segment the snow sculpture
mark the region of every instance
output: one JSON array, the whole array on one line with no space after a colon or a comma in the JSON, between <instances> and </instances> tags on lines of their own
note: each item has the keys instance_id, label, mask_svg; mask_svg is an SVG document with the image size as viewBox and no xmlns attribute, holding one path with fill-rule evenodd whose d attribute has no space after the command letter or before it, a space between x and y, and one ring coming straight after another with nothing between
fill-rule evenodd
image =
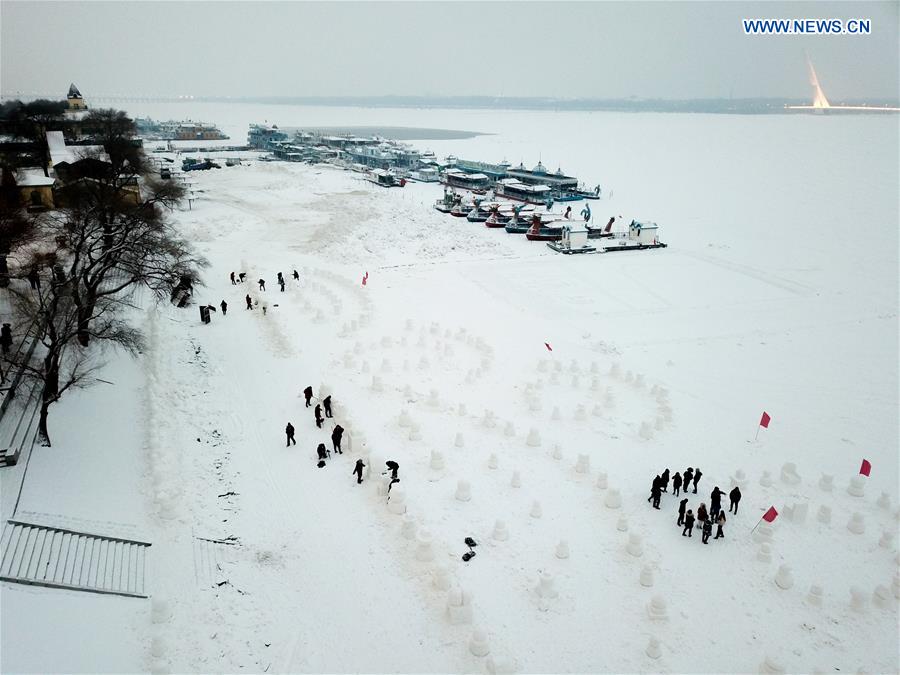
<instances>
[{"instance_id":1,"label":"snow sculpture","mask_svg":"<svg viewBox=\"0 0 900 675\"><path fill-rule=\"evenodd\" d=\"M449 358L454 356L454 350L451 344L446 344L444 348L444 356Z\"/></svg>"},{"instance_id":2,"label":"snow sculpture","mask_svg":"<svg viewBox=\"0 0 900 675\"><path fill-rule=\"evenodd\" d=\"M559 383L559 377L557 371L552 371L549 378L549 383L552 385L558 385Z\"/></svg>"},{"instance_id":3,"label":"snow sculpture","mask_svg":"<svg viewBox=\"0 0 900 675\"><path fill-rule=\"evenodd\" d=\"M451 585L449 575L446 567L442 565L438 565L433 568L431 573L432 577L432 585L436 590L448 591Z\"/></svg>"},{"instance_id":4,"label":"snow sculpture","mask_svg":"<svg viewBox=\"0 0 900 675\"><path fill-rule=\"evenodd\" d=\"M369 374L371 369L370 370L370 365L368 361L364 360L362 364L361 369L364 374Z\"/></svg>"},{"instance_id":5,"label":"snow sculpture","mask_svg":"<svg viewBox=\"0 0 900 675\"><path fill-rule=\"evenodd\" d=\"M322 310L321 309L317 309L313 320L316 323L321 323L325 320L325 316Z\"/></svg>"},{"instance_id":6,"label":"snow sculpture","mask_svg":"<svg viewBox=\"0 0 900 675\"><path fill-rule=\"evenodd\" d=\"M641 423L639 434L640 437L645 440L649 440L653 437L653 432L650 425L645 421Z\"/></svg>"},{"instance_id":7,"label":"snow sculpture","mask_svg":"<svg viewBox=\"0 0 900 675\"><path fill-rule=\"evenodd\" d=\"M539 578L539 583L535 590L535 591L540 598L551 599L558 597L558 592L555 588L555 581L553 576L547 572L543 572Z\"/></svg>"},{"instance_id":8,"label":"snow sculpture","mask_svg":"<svg viewBox=\"0 0 900 675\"><path fill-rule=\"evenodd\" d=\"M587 416L586 409L583 404L578 404L573 418L577 421L585 421Z\"/></svg>"},{"instance_id":9,"label":"snow sculpture","mask_svg":"<svg viewBox=\"0 0 900 675\"><path fill-rule=\"evenodd\" d=\"M432 335L437 335L439 332L439 327L438 323L434 322L431 322L429 330Z\"/></svg>"},{"instance_id":10,"label":"snow sculpture","mask_svg":"<svg viewBox=\"0 0 900 675\"><path fill-rule=\"evenodd\" d=\"M355 361L352 354L346 353L343 358L343 364L345 368L350 369L355 369Z\"/></svg>"},{"instance_id":11,"label":"snow sculpture","mask_svg":"<svg viewBox=\"0 0 900 675\"><path fill-rule=\"evenodd\" d=\"M413 329L413 323L412 319L408 318L405 321L405 330L408 331L412 331Z\"/></svg>"},{"instance_id":12,"label":"snow sculpture","mask_svg":"<svg viewBox=\"0 0 900 675\"><path fill-rule=\"evenodd\" d=\"M895 536L894 532L888 531L884 531L879 541L879 546L882 548L889 549L893 548L893 545Z\"/></svg>"},{"instance_id":13,"label":"snow sculpture","mask_svg":"<svg viewBox=\"0 0 900 675\"><path fill-rule=\"evenodd\" d=\"M590 390L595 393L601 391L601 386L599 378L593 376L590 387Z\"/></svg>"},{"instance_id":14,"label":"snow sculpture","mask_svg":"<svg viewBox=\"0 0 900 675\"><path fill-rule=\"evenodd\" d=\"M645 384L644 374L639 373L635 375L634 382L634 386L638 388L644 388Z\"/></svg>"},{"instance_id":15,"label":"snow sculpture","mask_svg":"<svg viewBox=\"0 0 900 675\"><path fill-rule=\"evenodd\" d=\"M454 443L455 447L460 448L464 447L464 438L462 432L456 432Z\"/></svg>"},{"instance_id":16,"label":"snow sculpture","mask_svg":"<svg viewBox=\"0 0 900 675\"><path fill-rule=\"evenodd\" d=\"M606 472L602 472L598 474L597 483L597 487L602 490L606 490L608 486L608 478Z\"/></svg>"},{"instance_id":17,"label":"snow sculpture","mask_svg":"<svg viewBox=\"0 0 900 675\"><path fill-rule=\"evenodd\" d=\"M876 503L878 507L886 510L890 510L891 504L890 495L886 492L882 492Z\"/></svg>"},{"instance_id":18,"label":"snow sculpture","mask_svg":"<svg viewBox=\"0 0 900 675\"><path fill-rule=\"evenodd\" d=\"M590 472L589 454L579 454L575 468L575 472L582 474L586 474Z\"/></svg>"},{"instance_id":19,"label":"snow sculpture","mask_svg":"<svg viewBox=\"0 0 900 675\"><path fill-rule=\"evenodd\" d=\"M822 586L817 584L812 584L806 597L806 600L808 604L814 607L821 607L823 602L824 592Z\"/></svg>"},{"instance_id":20,"label":"snow sculpture","mask_svg":"<svg viewBox=\"0 0 900 675\"><path fill-rule=\"evenodd\" d=\"M467 624L472 622L472 599L470 594L457 587L452 587L448 593L447 610L447 614L451 623L456 625L463 624Z\"/></svg>"},{"instance_id":21,"label":"snow sculpture","mask_svg":"<svg viewBox=\"0 0 900 675\"><path fill-rule=\"evenodd\" d=\"M507 437L515 437L515 428L512 422L508 421L505 425L504 430L504 435Z\"/></svg>"},{"instance_id":22,"label":"snow sculpture","mask_svg":"<svg viewBox=\"0 0 900 675\"><path fill-rule=\"evenodd\" d=\"M885 586L880 584L875 587L873 594L873 604L880 608L887 608L891 606L891 597L889 589Z\"/></svg>"},{"instance_id":23,"label":"snow sculpture","mask_svg":"<svg viewBox=\"0 0 900 675\"><path fill-rule=\"evenodd\" d=\"M596 361L592 361L590 365L590 373L594 375L599 374L599 367Z\"/></svg>"},{"instance_id":24,"label":"snow sculpture","mask_svg":"<svg viewBox=\"0 0 900 675\"><path fill-rule=\"evenodd\" d=\"M634 557L641 557L643 553L642 537L636 533L631 533L629 536L629 540L625 550Z\"/></svg>"},{"instance_id":25,"label":"snow sculpture","mask_svg":"<svg viewBox=\"0 0 900 675\"><path fill-rule=\"evenodd\" d=\"M648 616L652 620L663 621L668 619L667 603L662 595L654 595L647 607Z\"/></svg>"},{"instance_id":26,"label":"snow sculpture","mask_svg":"<svg viewBox=\"0 0 900 675\"><path fill-rule=\"evenodd\" d=\"M488 463L488 468L493 470L497 469L499 465L498 460L496 453L492 453L489 458Z\"/></svg>"},{"instance_id":27,"label":"snow sculpture","mask_svg":"<svg viewBox=\"0 0 900 675\"><path fill-rule=\"evenodd\" d=\"M444 458L441 452L436 450L432 450L430 460L430 466L431 470L436 471L440 471L444 470L445 466Z\"/></svg>"},{"instance_id":28,"label":"snow sculpture","mask_svg":"<svg viewBox=\"0 0 900 675\"><path fill-rule=\"evenodd\" d=\"M737 469L734 475L730 477L731 479L731 488L737 487L743 489L745 486L747 481L747 477L743 469Z\"/></svg>"},{"instance_id":29,"label":"snow sculpture","mask_svg":"<svg viewBox=\"0 0 900 675\"><path fill-rule=\"evenodd\" d=\"M165 639L161 636L154 636L151 640L151 644L150 651L153 656L159 658L164 656L166 652L166 647L167 647Z\"/></svg>"},{"instance_id":30,"label":"snow sculpture","mask_svg":"<svg viewBox=\"0 0 900 675\"><path fill-rule=\"evenodd\" d=\"M507 541L509 537L509 532L505 522L501 520L496 520L494 528L492 534L492 538L497 541Z\"/></svg>"},{"instance_id":31,"label":"snow sculpture","mask_svg":"<svg viewBox=\"0 0 900 675\"><path fill-rule=\"evenodd\" d=\"M817 516L817 520L821 523L826 524L830 524L831 520L831 508L826 505L821 505L818 511Z\"/></svg>"},{"instance_id":32,"label":"snow sculpture","mask_svg":"<svg viewBox=\"0 0 900 675\"><path fill-rule=\"evenodd\" d=\"M408 513L404 515L401 530L401 535L408 540L412 540L416 538L417 528L417 523L415 519L412 515Z\"/></svg>"},{"instance_id":33,"label":"snow sculpture","mask_svg":"<svg viewBox=\"0 0 900 675\"><path fill-rule=\"evenodd\" d=\"M850 590L851 599L850 604L851 609L857 612L865 612L868 605L868 600L867 595L860 587L852 586Z\"/></svg>"},{"instance_id":34,"label":"snow sculpture","mask_svg":"<svg viewBox=\"0 0 900 675\"><path fill-rule=\"evenodd\" d=\"M471 500L471 487L469 482L465 480L459 480L458 483L455 497L458 501L467 502Z\"/></svg>"},{"instance_id":35,"label":"snow sculpture","mask_svg":"<svg viewBox=\"0 0 900 675\"><path fill-rule=\"evenodd\" d=\"M541 444L541 438L539 433L536 428L531 428L527 436L526 441L526 445L530 447L539 447Z\"/></svg>"},{"instance_id":36,"label":"snow sculpture","mask_svg":"<svg viewBox=\"0 0 900 675\"><path fill-rule=\"evenodd\" d=\"M818 484L820 489L825 492L832 492L834 487L833 480L833 475L823 473L820 479Z\"/></svg>"},{"instance_id":37,"label":"snow sculpture","mask_svg":"<svg viewBox=\"0 0 900 675\"><path fill-rule=\"evenodd\" d=\"M494 411L489 409L486 409L483 416L482 423L484 427L490 429L495 428L497 424L495 416Z\"/></svg>"},{"instance_id":38,"label":"snow sculpture","mask_svg":"<svg viewBox=\"0 0 900 675\"><path fill-rule=\"evenodd\" d=\"M865 497L865 480L860 474L851 478L847 490L848 494L855 497Z\"/></svg>"},{"instance_id":39,"label":"snow sculpture","mask_svg":"<svg viewBox=\"0 0 900 675\"><path fill-rule=\"evenodd\" d=\"M854 512L849 521L847 527L853 534L863 534L865 531L865 522L862 514L858 512Z\"/></svg>"},{"instance_id":40,"label":"snow sculpture","mask_svg":"<svg viewBox=\"0 0 900 675\"><path fill-rule=\"evenodd\" d=\"M786 564L782 564L779 568L774 579L777 586L784 590L790 589L793 585L794 582L790 566Z\"/></svg>"},{"instance_id":41,"label":"snow sculpture","mask_svg":"<svg viewBox=\"0 0 900 675\"><path fill-rule=\"evenodd\" d=\"M392 372L392 367L389 359L383 358L381 365L381 372L386 374Z\"/></svg>"},{"instance_id":42,"label":"snow sculpture","mask_svg":"<svg viewBox=\"0 0 900 675\"><path fill-rule=\"evenodd\" d=\"M428 359L424 355L420 357L417 367L419 371L423 371L427 370L430 366ZM435 399L436 397L436 390L431 390L435 392Z\"/></svg>"},{"instance_id":43,"label":"snow sculpture","mask_svg":"<svg viewBox=\"0 0 900 675\"><path fill-rule=\"evenodd\" d=\"M479 629L475 629L472 634L469 644L470 652L477 657L485 657L491 652L485 632Z\"/></svg>"},{"instance_id":44,"label":"snow sculpture","mask_svg":"<svg viewBox=\"0 0 900 675\"><path fill-rule=\"evenodd\" d=\"M429 562L433 561L434 557L432 546L432 537L429 531L423 528L418 533L416 539L417 543L416 558L419 562Z\"/></svg>"},{"instance_id":45,"label":"snow sculpture","mask_svg":"<svg viewBox=\"0 0 900 675\"><path fill-rule=\"evenodd\" d=\"M784 506L784 515L786 519L798 524L804 524L808 514L808 503L795 503L792 507Z\"/></svg>"},{"instance_id":46,"label":"snow sculpture","mask_svg":"<svg viewBox=\"0 0 900 675\"><path fill-rule=\"evenodd\" d=\"M664 404L660 404L657 409L658 412L663 418L666 422L672 422L672 410L669 406Z\"/></svg>"},{"instance_id":47,"label":"snow sculpture","mask_svg":"<svg viewBox=\"0 0 900 675\"><path fill-rule=\"evenodd\" d=\"M530 412L540 412L542 409L542 404L540 398L536 395L529 397L528 405Z\"/></svg>"},{"instance_id":48,"label":"snow sculpture","mask_svg":"<svg viewBox=\"0 0 900 675\"><path fill-rule=\"evenodd\" d=\"M654 428L658 431L664 430L665 425L665 421L663 417L657 416L655 420Z\"/></svg>"},{"instance_id":49,"label":"snow sculpture","mask_svg":"<svg viewBox=\"0 0 900 675\"><path fill-rule=\"evenodd\" d=\"M514 470L512 474L511 483L510 483L513 488L521 488L521 479L519 470Z\"/></svg>"},{"instance_id":50,"label":"snow sculpture","mask_svg":"<svg viewBox=\"0 0 900 675\"><path fill-rule=\"evenodd\" d=\"M351 320L350 325L350 333L354 333L358 330L359 326L359 321L355 320ZM306 305L305 309L307 309L308 310L312 308L310 307L307 302Z\"/></svg>"},{"instance_id":51,"label":"snow sculpture","mask_svg":"<svg viewBox=\"0 0 900 675\"><path fill-rule=\"evenodd\" d=\"M555 554L557 558L562 559L567 559L570 554L569 546L567 540L561 540L557 545Z\"/></svg>"},{"instance_id":52,"label":"snow sculpture","mask_svg":"<svg viewBox=\"0 0 900 675\"><path fill-rule=\"evenodd\" d=\"M405 408L401 410L398 421L398 425L402 428L407 428L411 426L412 422L408 412Z\"/></svg>"},{"instance_id":53,"label":"snow sculpture","mask_svg":"<svg viewBox=\"0 0 900 675\"><path fill-rule=\"evenodd\" d=\"M465 378L465 383L469 385L473 385L475 377L472 370L471 369L467 371L467 374Z\"/></svg>"},{"instance_id":54,"label":"snow sculpture","mask_svg":"<svg viewBox=\"0 0 900 675\"><path fill-rule=\"evenodd\" d=\"M530 512L530 517L538 519L542 517L542 509L541 505L539 501L535 500L532 505Z\"/></svg>"},{"instance_id":55,"label":"snow sculpture","mask_svg":"<svg viewBox=\"0 0 900 675\"><path fill-rule=\"evenodd\" d=\"M552 456L555 460L559 461L563 458L563 454L561 448L558 444L554 444L553 449Z\"/></svg>"},{"instance_id":56,"label":"snow sculpture","mask_svg":"<svg viewBox=\"0 0 900 675\"><path fill-rule=\"evenodd\" d=\"M595 417L602 417L603 415L602 408L599 404L595 404L592 409L592 415Z\"/></svg>"},{"instance_id":57,"label":"snow sculpture","mask_svg":"<svg viewBox=\"0 0 900 675\"><path fill-rule=\"evenodd\" d=\"M547 372L547 369L548 363L546 359L540 359L538 363L537 370L538 372L542 373Z\"/></svg>"},{"instance_id":58,"label":"snow sculpture","mask_svg":"<svg viewBox=\"0 0 900 675\"><path fill-rule=\"evenodd\" d=\"M171 620L173 613L170 603L166 600L158 598L154 598L152 601L151 610L152 623L157 624L161 624L166 623Z\"/></svg>"},{"instance_id":59,"label":"snow sculpture","mask_svg":"<svg viewBox=\"0 0 900 675\"><path fill-rule=\"evenodd\" d=\"M579 373L580 369L578 363L575 359L571 359L569 365L569 369L568 369L570 373Z\"/></svg>"},{"instance_id":60,"label":"snow sculpture","mask_svg":"<svg viewBox=\"0 0 900 675\"><path fill-rule=\"evenodd\" d=\"M465 403L459 403L458 405L457 412L458 416L462 417L466 416L467 412Z\"/></svg>"},{"instance_id":61,"label":"snow sculpture","mask_svg":"<svg viewBox=\"0 0 900 675\"><path fill-rule=\"evenodd\" d=\"M612 364L609 373L612 377L618 379L621 375L621 367L617 362Z\"/></svg>"},{"instance_id":62,"label":"snow sculpture","mask_svg":"<svg viewBox=\"0 0 900 675\"><path fill-rule=\"evenodd\" d=\"M796 464L791 462L789 462L784 464L781 470L781 481L787 484L795 485L800 483L801 479L797 471Z\"/></svg>"},{"instance_id":63,"label":"snow sculpture","mask_svg":"<svg viewBox=\"0 0 900 675\"><path fill-rule=\"evenodd\" d=\"M772 558L771 553L771 548L770 544L765 542L761 544L761 545L759 550L757 554L757 560L764 563L771 563Z\"/></svg>"},{"instance_id":64,"label":"snow sculpture","mask_svg":"<svg viewBox=\"0 0 900 675\"><path fill-rule=\"evenodd\" d=\"M668 390L664 387L660 386L657 393L657 402L661 404L667 402L669 394Z\"/></svg>"},{"instance_id":65,"label":"snow sculpture","mask_svg":"<svg viewBox=\"0 0 900 675\"><path fill-rule=\"evenodd\" d=\"M422 437L419 425L416 423L412 423L410 427L409 438L410 441L418 441L422 439Z\"/></svg>"},{"instance_id":66,"label":"snow sculpture","mask_svg":"<svg viewBox=\"0 0 900 675\"><path fill-rule=\"evenodd\" d=\"M384 348L390 348L394 345L391 336L386 335L381 338L381 346Z\"/></svg>"},{"instance_id":67,"label":"snow sculpture","mask_svg":"<svg viewBox=\"0 0 900 675\"><path fill-rule=\"evenodd\" d=\"M661 652L660 643L658 639L654 637L650 637L649 640L648 645L645 652L649 658L656 660L661 657Z\"/></svg>"},{"instance_id":68,"label":"snow sculpture","mask_svg":"<svg viewBox=\"0 0 900 675\"><path fill-rule=\"evenodd\" d=\"M573 389L578 389L580 385L580 380L578 375L577 374L572 376L571 380L570 385Z\"/></svg>"},{"instance_id":69,"label":"snow sculpture","mask_svg":"<svg viewBox=\"0 0 900 675\"><path fill-rule=\"evenodd\" d=\"M770 473L768 470L764 470L760 479L760 485L767 488L773 486L773 481Z\"/></svg>"},{"instance_id":70,"label":"snow sculpture","mask_svg":"<svg viewBox=\"0 0 900 675\"><path fill-rule=\"evenodd\" d=\"M623 515L619 517L616 527L618 531L623 532L628 532L628 520L626 516Z\"/></svg>"},{"instance_id":71,"label":"snow sculpture","mask_svg":"<svg viewBox=\"0 0 900 675\"><path fill-rule=\"evenodd\" d=\"M562 371L562 363L558 361L554 361L553 364L553 368L554 372L558 372L557 373Z\"/></svg>"},{"instance_id":72,"label":"snow sculpture","mask_svg":"<svg viewBox=\"0 0 900 675\"><path fill-rule=\"evenodd\" d=\"M625 375L624 380L627 383L633 383L634 379L634 375L632 371L628 370Z\"/></svg>"},{"instance_id":73,"label":"snow sculpture","mask_svg":"<svg viewBox=\"0 0 900 675\"><path fill-rule=\"evenodd\" d=\"M389 493L388 510L392 513L398 515L402 515L406 512L405 493L402 487L397 484L391 489Z\"/></svg>"},{"instance_id":74,"label":"snow sculpture","mask_svg":"<svg viewBox=\"0 0 900 675\"><path fill-rule=\"evenodd\" d=\"M606 495L604 503L606 507L612 509L616 509L620 508L622 503L620 491L617 489L609 489Z\"/></svg>"},{"instance_id":75,"label":"snow sculpture","mask_svg":"<svg viewBox=\"0 0 900 675\"><path fill-rule=\"evenodd\" d=\"M648 587L652 587L654 584L654 576L652 567L649 565L644 565L641 570L639 580L641 586Z\"/></svg>"},{"instance_id":76,"label":"snow sculpture","mask_svg":"<svg viewBox=\"0 0 900 675\"><path fill-rule=\"evenodd\" d=\"M771 542L773 535L773 528L768 522L760 522L753 533L754 540L760 543L765 542Z\"/></svg>"},{"instance_id":77,"label":"snow sculpture","mask_svg":"<svg viewBox=\"0 0 900 675\"><path fill-rule=\"evenodd\" d=\"M342 326L338 335L344 338L349 337L349 327L348 323L344 322Z\"/></svg>"},{"instance_id":78,"label":"snow sculpture","mask_svg":"<svg viewBox=\"0 0 900 675\"><path fill-rule=\"evenodd\" d=\"M784 669L770 657L767 655L759 667L759 675L784 675L785 673Z\"/></svg>"},{"instance_id":79,"label":"snow sculpture","mask_svg":"<svg viewBox=\"0 0 900 675\"><path fill-rule=\"evenodd\" d=\"M415 397L412 389L410 384L406 383L404 386L402 391L404 399L408 401L414 401Z\"/></svg>"},{"instance_id":80,"label":"snow sculpture","mask_svg":"<svg viewBox=\"0 0 900 675\"><path fill-rule=\"evenodd\" d=\"M426 342L424 336L420 335L416 343L416 347L421 349L426 347Z\"/></svg>"},{"instance_id":81,"label":"snow sculpture","mask_svg":"<svg viewBox=\"0 0 900 675\"><path fill-rule=\"evenodd\" d=\"M562 420L561 419L561 414L558 406L554 406L551 416L551 420L556 421Z\"/></svg>"}]
</instances>

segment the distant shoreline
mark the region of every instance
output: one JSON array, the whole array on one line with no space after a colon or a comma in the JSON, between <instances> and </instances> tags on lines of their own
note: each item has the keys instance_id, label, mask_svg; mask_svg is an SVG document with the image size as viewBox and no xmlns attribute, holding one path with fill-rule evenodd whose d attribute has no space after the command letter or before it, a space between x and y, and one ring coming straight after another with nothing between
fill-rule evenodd
<instances>
[{"instance_id":1,"label":"distant shoreline","mask_svg":"<svg viewBox=\"0 0 900 675\"><path fill-rule=\"evenodd\" d=\"M355 126L291 126L281 127L282 131L289 133L301 131L334 135L349 135L367 137L377 136L388 139L400 141L411 140L457 140L473 138L485 135L493 135L492 133L484 132L448 129L396 126Z\"/></svg>"}]
</instances>

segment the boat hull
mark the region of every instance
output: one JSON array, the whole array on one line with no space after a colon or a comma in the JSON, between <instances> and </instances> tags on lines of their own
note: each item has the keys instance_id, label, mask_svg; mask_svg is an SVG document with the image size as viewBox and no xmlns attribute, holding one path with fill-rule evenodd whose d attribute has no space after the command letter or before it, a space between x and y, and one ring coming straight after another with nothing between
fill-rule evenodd
<instances>
[{"instance_id":1,"label":"boat hull","mask_svg":"<svg viewBox=\"0 0 900 675\"><path fill-rule=\"evenodd\" d=\"M530 230L525 232L526 238L530 241L560 241L563 236L562 229L554 228L542 228L536 232Z\"/></svg>"}]
</instances>

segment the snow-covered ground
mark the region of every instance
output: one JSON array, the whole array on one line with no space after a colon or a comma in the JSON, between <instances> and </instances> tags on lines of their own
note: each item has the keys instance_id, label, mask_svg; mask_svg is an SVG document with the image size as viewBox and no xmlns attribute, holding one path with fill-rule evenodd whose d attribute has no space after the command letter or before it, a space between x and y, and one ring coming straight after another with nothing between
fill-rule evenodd
<instances>
[{"instance_id":1,"label":"snow-covered ground","mask_svg":"<svg viewBox=\"0 0 900 675\"><path fill-rule=\"evenodd\" d=\"M591 206L597 221L619 214L657 221L668 250L564 257L538 244L431 210L440 188L419 184L387 191L334 168L260 163L195 174L200 200L176 219L212 264L196 300L230 309L203 326L195 309L148 308L142 316L150 347L140 360L112 359L102 384L61 401L51 415L55 447L34 449L17 517L139 535L153 542L149 601L1 584L3 671L502 672L746 672L778 666L787 670L897 672L898 472L898 132L895 120L865 117L757 117L297 109L272 109L280 125L375 124L471 129L496 135L421 144L443 155L560 166L613 195ZM668 493L657 512L646 501L654 474L700 466L704 473L692 509L713 490L744 483L740 513L725 525L725 538L705 546L675 526L677 500ZM319 470L313 457L333 425L317 430L299 392L329 388L352 449ZM220 114L136 109L133 113L209 119L234 136L264 114L225 106ZM406 515L392 512L378 488L388 458L401 465L392 510L403 494ZM759 561L758 519L772 504L782 513L771 527L771 562ZM447 585L463 589L472 616L469 624L450 620ZM846 492L864 457L874 465L862 499ZM23 467L2 473L4 517ZM491 655L475 656L469 642L476 627L485 633ZM366 457L371 473L359 487L350 472L357 457ZM782 590L773 580L781 564L792 568L793 587ZM784 506L809 505L805 523L788 520ZM297 426L297 447L283 447L286 422ZM821 608L805 600L814 583L825 590ZM479 542L474 560L462 562L467 535ZM647 605L661 597L668 618L654 618ZM858 511L866 532L853 535L846 524ZM800 482L781 479L784 464L795 463ZM248 284L231 286L229 271L246 271ZM651 637L661 642L658 661L645 654ZM774 421L753 440L763 409ZM851 608L851 588L861 590L866 607ZM888 588L887 608L872 597L878 585ZM832 492L818 486L822 473L835 476ZM536 593L542 574L557 594ZM460 480L469 483L471 499L459 501ZM261 304L251 312L243 307L246 292ZM289 281L283 295L274 280L279 270ZM230 536L238 545L211 544Z\"/></svg>"}]
</instances>

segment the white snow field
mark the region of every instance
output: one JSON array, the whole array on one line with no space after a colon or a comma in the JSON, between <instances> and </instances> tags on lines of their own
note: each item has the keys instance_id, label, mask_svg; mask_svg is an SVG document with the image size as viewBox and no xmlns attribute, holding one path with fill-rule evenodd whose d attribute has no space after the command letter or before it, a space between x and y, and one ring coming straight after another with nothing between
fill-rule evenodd
<instances>
[{"instance_id":1,"label":"white snow field","mask_svg":"<svg viewBox=\"0 0 900 675\"><path fill-rule=\"evenodd\" d=\"M388 124L477 130L496 135L417 145L468 158L563 167L613 196L590 204L597 222L619 214L658 222L668 249L587 256L560 256L539 243L440 214L430 207L441 188L421 183L387 191L332 167L259 162L194 175L199 201L174 216L211 265L195 300L230 309L203 326L196 307L146 306L139 315L149 346L137 361L111 354L100 384L66 398L51 411L52 448L34 448L16 518L94 532L125 533L151 542L148 600L1 583L3 672L813 672L898 672L898 658L898 129L895 119L869 117L645 115L282 109L278 124ZM671 491L657 512L646 502L654 474L699 466L704 474L690 508L739 482L744 498L718 542L682 537ZM227 106L189 111L238 135L264 114ZM318 431L300 393L306 385L333 393L336 417ZM317 469L314 451L337 421L345 427L345 451ZM2 471L4 517L9 517L25 464ZM385 460L401 466L389 504L380 491ZM864 457L873 464L861 497L847 493ZM361 486L350 473L361 456L370 470ZM773 504L781 513L772 525L752 529ZM284 447L286 422L297 427L297 446ZM463 563L466 536L478 541L475 558ZM248 284L231 286L230 272L246 271ZM764 409L773 421L753 440ZM858 535L847 526L856 513L865 527ZM280 270L289 282L283 294L274 280ZM247 292L260 306L245 310Z\"/></svg>"}]
</instances>

